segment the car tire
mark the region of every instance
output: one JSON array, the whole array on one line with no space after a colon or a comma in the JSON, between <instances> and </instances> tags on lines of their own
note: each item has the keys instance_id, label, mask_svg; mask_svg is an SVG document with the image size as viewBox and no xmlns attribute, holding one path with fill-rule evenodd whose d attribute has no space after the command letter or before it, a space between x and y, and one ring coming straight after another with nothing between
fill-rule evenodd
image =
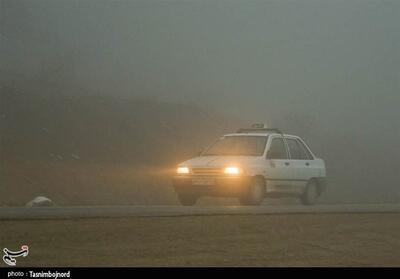
<instances>
[{"instance_id":1,"label":"car tire","mask_svg":"<svg viewBox=\"0 0 400 279\"><path fill-rule=\"evenodd\" d=\"M265 195L265 182L260 178L254 178L251 183L249 187L247 188L245 193L243 195L239 197L240 204L248 206L249 205L257 205L261 204L264 199Z\"/></svg>"},{"instance_id":2,"label":"car tire","mask_svg":"<svg viewBox=\"0 0 400 279\"><path fill-rule=\"evenodd\" d=\"M301 198L302 203L305 205L312 205L316 204L318 197L319 197L318 186L315 180L310 180L307 185L303 194Z\"/></svg>"},{"instance_id":3,"label":"car tire","mask_svg":"<svg viewBox=\"0 0 400 279\"><path fill-rule=\"evenodd\" d=\"M178 199L181 205L186 206L194 206L196 203L198 199L198 197L194 195L190 194L178 194Z\"/></svg>"}]
</instances>

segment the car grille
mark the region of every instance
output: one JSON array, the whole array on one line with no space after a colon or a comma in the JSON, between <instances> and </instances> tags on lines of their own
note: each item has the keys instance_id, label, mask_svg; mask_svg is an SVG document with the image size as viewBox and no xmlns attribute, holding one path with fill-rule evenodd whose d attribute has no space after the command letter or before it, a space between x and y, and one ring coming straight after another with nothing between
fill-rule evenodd
<instances>
[{"instance_id":1,"label":"car grille","mask_svg":"<svg viewBox=\"0 0 400 279\"><path fill-rule=\"evenodd\" d=\"M222 174L222 169L220 168L192 168L192 170L193 174L198 175L217 175Z\"/></svg>"}]
</instances>

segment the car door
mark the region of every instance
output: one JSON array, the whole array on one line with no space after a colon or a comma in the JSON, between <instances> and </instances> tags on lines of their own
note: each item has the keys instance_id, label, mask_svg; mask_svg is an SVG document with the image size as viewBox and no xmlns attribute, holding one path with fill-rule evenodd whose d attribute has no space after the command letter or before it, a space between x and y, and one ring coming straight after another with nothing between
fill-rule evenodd
<instances>
[{"instance_id":1,"label":"car door","mask_svg":"<svg viewBox=\"0 0 400 279\"><path fill-rule=\"evenodd\" d=\"M306 152L306 151L302 146L299 140L296 138L287 137L286 140L289 151L290 161L294 176L292 182L293 190L300 193L302 192L307 184L308 180L313 177L312 174L312 164L311 159Z\"/></svg>"},{"instance_id":2,"label":"car door","mask_svg":"<svg viewBox=\"0 0 400 279\"><path fill-rule=\"evenodd\" d=\"M287 147L282 137L283 136L272 136L270 142L269 147L266 156L266 162L267 166L266 170L267 188L267 192L291 192L292 183L291 182L293 174L290 164Z\"/></svg>"},{"instance_id":3,"label":"car door","mask_svg":"<svg viewBox=\"0 0 400 279\"><path fill-rule=\"evenodd\" d=\"M298 138L297 137L297 141L304 152L307 159L306 163L308 176L307 175L308 180L312 178L319 177L320 175L321 167L320 160L317 160L311 152L307 146L302 139Z\"/></svg>"}]
</instances>

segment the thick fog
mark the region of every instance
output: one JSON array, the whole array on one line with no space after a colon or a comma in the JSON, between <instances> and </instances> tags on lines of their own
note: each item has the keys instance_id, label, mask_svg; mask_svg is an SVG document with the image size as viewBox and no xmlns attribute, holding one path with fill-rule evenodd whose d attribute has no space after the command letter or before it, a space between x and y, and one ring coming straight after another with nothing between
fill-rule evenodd
<instances>
[{"instance_id":1,"label":"thick fog","mask_svg":"<svg viewBox=\"0 0 400 279\"><path fill-rule=\"evenodd\" d=\"M290 1L219 0L165 1L34 1L0 0L0 80L2 85L28 92L31 87L51 88L55 94L85 94L85 92L127 97L142 97L175 103L192 104L248 122L265 122L270 126L277 126L290 133L295 133L305 138L317 154L327 160L327 170L332 179L330 194L343 200L355 190L374 201L373 194L391 202L400 196L397 172L400 162L400 1L321 1L314 0ZM342 196L335 194L335 185L341 188Z\"/></svg>"}]
</instances>

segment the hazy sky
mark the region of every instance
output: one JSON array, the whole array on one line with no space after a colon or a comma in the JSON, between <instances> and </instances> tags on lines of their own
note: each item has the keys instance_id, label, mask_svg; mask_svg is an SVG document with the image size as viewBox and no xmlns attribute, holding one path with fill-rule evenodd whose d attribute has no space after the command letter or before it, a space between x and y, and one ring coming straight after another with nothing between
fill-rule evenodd
<instances>
[{"instance_id":1,"label":"hazy sky","mask_svg":"<svg viewBox=\"0 0 400 279\"><path fill-rule=\"evenodd\" d=\"M357 0L281 0L271 1L237 0L147 1L0 0L0 85L27 93L50 92L54 94L111 94L121 96L145 96L180 103L194 103L206 108L233 115L249 122L262 121L305 138L317 154L326 160L333 195L337 194L334 187L341 187L349 198L362 193L372 199L378 194L387 196L400 195L398 184L398 169L400 158L400 0Z\"/></svg>"},{"instance_id":2,"label":"hazy sky","mask_svg":"<svg viewBox=\"0 0 400 279\"><path fill-rule=\"evenodd\" d=\"M252 0L172 1L94 1L31 1L1 0L0 66L6 81L18 79L37 80L50 83L69 84L73 88L110 94L156 96L161 99L176 102L192 102L222 110L252 119L265 120L270 116L294 110L311 113L327 124L334 116L342 119L364 117L366 113L373 114L384 114L389 118L399 116L394 113L400 101L400 1L348 1L298 0L256 1Z\"/></svg>"}]
</instances>

